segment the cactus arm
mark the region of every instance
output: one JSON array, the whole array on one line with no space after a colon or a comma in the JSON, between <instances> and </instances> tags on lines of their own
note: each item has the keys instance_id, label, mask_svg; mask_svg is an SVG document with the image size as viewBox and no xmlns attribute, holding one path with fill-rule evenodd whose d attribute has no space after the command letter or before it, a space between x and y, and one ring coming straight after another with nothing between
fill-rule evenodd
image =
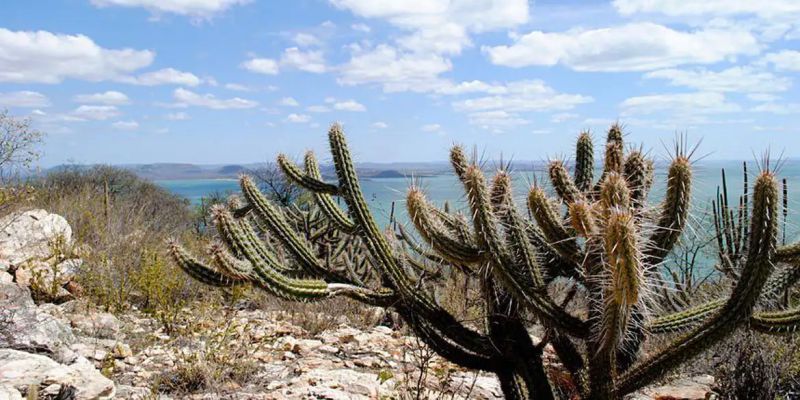
<instances>
[{"instance_id":1,"label":"cactus arm","mask_svg":"<svg viewBox=\"0 0 800 400\"><path fill-rule=\"evenodd\" d=\"M591 136L588 132L582 132L579 136L576 146L576 151L574 177L574 181L578 189L584 193L590 190L593 182L594 164L594 148Z\"/></svg>"},{"instance_id":2,"label":"cactus arm","mask_svg":"<svg viewBox=\"0 0 800 400\"><path fill-rule=\"evenodd\" d=\"M753 198L753 211L750 232L750 243L747 260L741 275L730 297L720 311L700 326L662 350L654 354L638 365L633 367L620 377L617 389L619 394L626 394L647 385L668 371L676 367L682 362L695 356L727 335L739 326L749 321L754 306L774 266L774 259L777 245L778 219L777 211L778 199L777 181L770 171L765 171L756 179Z\"/></svg>"},{"instance_id":3,"label":"cactus arm","mask_svg":"<svg viewBox=\"0 0 800 400\"><path fill-rule=\"evenodd\" d=\"M583 256L574 238L570 236L562 223L556 211L550 203L546 195L542 189L538 187L532 187L529 193L528 200L528 206L544 236L552 247L557 251L559 255L578 264L582 262Z\"/></svg>"},{"instance_id":4,"label":"cactus arm","mask_svg":"<svg viewBox=\"0 0 800 400\"><path fill-rule=\"evenodd\" d=\"M497 222L492 210L491 203L482 171L476 165L470 165L465 172L464 183L469 205L472 210L474 227L480 246L493 256L489 259L492 275L503 283L503 287L518 300L524 303L549 323L562 329L574 336L581 337L587 334L587 324L568 313L551 299L547 293L541 287L537 288L521 273L524 269L513 262L507 247L503 243L496 228ZM525 266L531 270L539 267ZM524 246L523 242L512 246Z\"/></svg>"},{"instance_id":5,"label":"cactus arm","mask_svg":"<svg viewBox=\"0 0 800 400\"><path fill-rule=\"evenodd\" d=\"M320 209L338 229L346 233L351 233L355 230L356 226L347 216L336 203L331 195L327 193L319 191L312 191L316 202ZM304 160L306 175L321 182L322 178L318 163L312 151L306 153Z\"/></svg>"},{"instance_id":6,"label":"cactus arm","mask_svg":"<svg viewBox=\"0 0 800 400\"><path fill-rule=\"evenodd\" d=\"M725 303L726 299L717 299L679 312L666 315L653 319L648 325L647 330L652 333L659 334L686 330L701 322L707 317L718 311Z\"/></svg>"},{"instance_id":7,"label":"cactus arm","mask_svg":"<svg viewBox=\"0 0 800 400\"><path fill-rule=\"evenodd\" d=\"M548 169L550 180L558 196L566 203L573 203L582 199L583 195L582 194L573 180L570 176L563 161L559 160L555 160L549 163Z\"/></svg>"},{"instance_id":8,"label":"cactus arm","mask_svg":"<svg viewBox=\"0 0 800 400\"><path fill-rule=\"evenodd\" d=\"M624 174L631 192L631 200L635 208L640 208L644 205L653 180L653 169L651 164L640 151L633 151L627 157L624 164Z\"/></svg>"},{"instance_id":9,"label":"cactus arm","mask_svg":"<svg viewBox=\"0 0 800 400\"><path fill-rule=\"evenodd\" d=\"M266 227L281 244L293 257L303 270L313 276L326 277L335 280L342 278L332 273L321 264L305 239L298 236L291 227L282 214L258 189L252 180L244 175L240 180L242 191L249 204L253 205L253 210L256 216L264 223Z\"/></svg>"},{"instance_id":10,"label":"cactus arm","mask_svg":"<svg viewBox=\"0 0 800 400\"><path fill-rule=\"evenodd\" d=\"M792 333L797 332L800 327L800 308L774 312L767 312L757 313L751 317L750 323L750 327L760 332L778 334Z\"/></svg>"},{"instance_id":11,"label":"cactus arm","mask_svg":"<svg viewBox=\"0 0 800 400\"><path fill-rule=\"evenodd\" d=\"M668 181L666 195L661 207L661 214L656 223L657 228L650 238L651 248L644 254L650 266L660 264L669 252L673 249L688 221L692 174L690 162L685 156L678 156L671 164L668 171Z\"/></svg>"},{"instance_id":12,"label":"cactus arm","mask_svg":"<svg viewBox=\"0 0 800 400\"><path fill-rule=\"evenodd\" d=\"M483 257L475 242L464 242L452 236L442 224L440 219L436 218L432 210L433 206L429 204L420 190L412 187L407 194L407 203L408 213L419 234L433 249L449 261L459 264L472 264L481 260Z\"/></svg>"},{"instance_id":13,"label":"cactus arm","mask_svg":"<svg viewBox=\"0 0 800 400\"><path fill-rule=\"evenodd\" d=\"M440 306L418 290L400 266L388 243L371 214L364 199L347 144L343 133L339 124L334 124L329 131L329 141L342 195L345 199L350 217L359 227L359 231L373 259L373 264L407 305L422 318L426 320L450 340L465 348L474 349L490 348L489 340L484 336L466 327Z\"/></svg>"},{"instance_id":14,"label":"cactus arm","mask_svg":"<svg viewBox=\"0 0 800 400\"><path fill-rule=\"evenodd\" d=\"M624 155L624 142L621 128L618 124L614 124L608 131L603 162L603 171L601 176L595 185L594 190L595 194L600 192L600 187L609 173L623 173Z\"/></svg>"},{"instance_id":15,"label":"cactus arm","mask_svg":"<svg viewBox=\"0 0 800 400\"><path fill-rule=\"evenodd\" d=\"M221 243L214 243L209 247L208 252L211 257L215 267L218 271L234 280L252 280L254 271L252 265L249 261L238 259L225 250Z\"/></svg>"},{"instance_id":16,"label":"cactus arm","mask_svg":"<svg viewBox=\"0 0 800 400\"><path fill-rule=\"evenodd\" d=\"M789 288L795 285L800 279L800 264L796 262L784 264L780 270L779 270L770 277L762 294L762 298L768 302L772 302L777 301L784 292Z\"/></svg>"},{"instance_id":17,"label":"cactus arm","mask_svg":"<svg viewBox=\"0 0 800 400\"><path fill-rule=\"evenodd\" d=\"M229 287L246 283L242 280L235 280L219 272L213 268L199 261L175 241L171 240L168 243L168 253L179 267L190 276L196 280L207 285L218 287Z\"/></svg>"},{"instance_id":18,"label":"cactus arm","mask_svg":"<svg viewBox=\"0 0 800 400\"><path fill-rule=\"evenodd\" d=\"M277 162L279 166L288 179L307 190L317 193L325 193L331 195L335 195L339 193L340 189L335 185L329 184L318 178L313 177L305 173L296 165L287 158L283 153L277 156Z\"/></svg>"}]
</instances>

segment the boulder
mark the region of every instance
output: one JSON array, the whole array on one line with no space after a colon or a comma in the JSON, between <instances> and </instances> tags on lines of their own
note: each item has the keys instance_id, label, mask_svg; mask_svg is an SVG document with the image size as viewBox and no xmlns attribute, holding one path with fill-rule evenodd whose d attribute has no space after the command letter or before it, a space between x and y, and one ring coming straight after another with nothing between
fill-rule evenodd
<instances>
[{"instance_id":1,"label":"boulder","mask_svg":"<svg viewBox=\"0 0 800 400\"><path fill-rule=\"evenodd\" d=\"M31 385L38 386L40 395L56 395L62 385L69 386L75 389L75 400L108 399L113 398L115 391L115 386L113 382L98 372L91 363L81 357L72 365L63 365L45 356L9 349L0 349L0 388L4 385L12 387L20 391L27 391Z\"/></svg>"},{"instance_id":2,"label":"boulder","mask_svg":"<svg viewBox=\"0 0 800 400\"><path fill-rule=\"evenodd\" d=\"M48 257L51 253L51 246L54 240L60 237L68 244L72 241L72 231L70 225L62 216L38 209L28 211L13 213L0 219L0 269L7 270L11 265L15 266L31 259Z\"/></svg>"},{"instance_id":3,"label":"boulder","mask_svg":"<svg viewBox=\"0 0 800 400\"><path fill-rule=\"evenodd\" d=\"M0 400L23 400L21 393L17 389L12 386L8 385L0 384Z\"/></svg>"},{"instance_id":4,"label":"boulder","mask_svg":"<svg viewBox=\"0 0 800 400\"><path fill-rule=\"evenodd\" d=\"M47 354L52 356L60 361L67 361L75 355L68 349L76 340L70 328L47 313L40 310L34 303L27 288L21 287L15 284L0 284L0 347Z\"/></svg>"}]
</instances>

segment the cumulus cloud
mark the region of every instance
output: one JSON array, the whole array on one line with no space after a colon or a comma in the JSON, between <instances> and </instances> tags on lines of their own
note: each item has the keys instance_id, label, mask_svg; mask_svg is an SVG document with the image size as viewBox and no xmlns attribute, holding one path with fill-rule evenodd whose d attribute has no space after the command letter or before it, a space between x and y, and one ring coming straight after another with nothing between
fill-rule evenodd
<instances>
[{"instance_id":1,"label":"cumulus cloud","mask_svg":"<svg viewBox=\"0 0 800 400\"><path fill-rule=\"evenodd\" d=\"M228 99L220 99L211 94L199 94L182 88L178 88L173 92L173 96L177 102L176 106L195 106L216 109L243 109L256 107L258 102L251 100L236 97Z\"/></svg>"},{"instance_id":2,"label":"cumulus cloud","mask_svg":"<svg viewBox=\"0 0 800 400\"><path fill-rule=\"evenodd\" d=\"M343 111L347 111L360 112L366 111L366 107L362 104L355 101L351 99L352 100L337 101L333 103L333 108L337 110Z\"/></svg>"},{"instance_id":3,"label":"cumulus cloud","mask_svg":"<svg viewBox=\"0 0 800 400\"><path fill-rule=\"evenodd\" d=\"M696 93L680 93L649 95L632 97L625 100L620 105L623 111L623 115L635 115L652 114L662 112L683 115L689 115L723 113L734 112L740 111L741 107L733 103L729 103L723 93L713 92L698 92Z\"/></svg>"},{"instance_id":4,"label":"cumulus cloud","mask_svg":"<svg viewBox=\"0 0 800 400\"><path fill-rule=\"evenodd\" d=\"M281 57L280 64L282 66L293 68L312 73L323 73L326 71L326 67L322 51L317 50L303 51L296 47L292 47L285 49Z\"/></svg>"},{"instance_id":5,"label":"cumulus cloud","mask_svg":"<svg viewBox=\"0 0 800 400\"><path fill-rule=\"evenodd\" d=\"M190 116L185 112L178 112L174 113L170 113L166 115L166 119L176 121L182 120L186 120L190 119Z\"/></svg>"},{"instance_id":6,"label":"cumulus cloud","mask_svg":"<svg viewBox=\"0 0 800 400\"><path fill-rule=\"evenodd\" d=\"M284 97L278 101L278 104L282 106L294 107L299 106L299 103L294 98L290 97Z\"/></svg>"},{"instance_id":7,"label":"cumulus cloud","mask_svg":"<svg viewBox=\"0 0 800 400\"><path fill-rule=\"evenodd\" d=\"M796 71L800 72L800 51L790 50L784 50L767 54L760 60L761 63L773 65L775 69L783 71Z\"/></svg>"},{"instance_id":8,"label":"cumulus cloud","mask_svg":"<svg viewBox=\"0 0 800 400\"><path fill-rule=\"evenodd\" d=\"M129 99L127 95L118 91L105 91L107 92L88 94L81 94L73 96L73 101L78 103L91 104L122 105L129 104Z\"/></svg>"},{"instance_id":9,"label":"cumulus cloud","mask_svg":"<svg viewBox=\"0 0 800 400\"><path fill-rule=\"evenodd\" d=\"M767 18L789 14L800 13L800 2L793 0L763 0L759 1L745 0L713 0L695 1L673 0L614 0L613 5L622 15L631 15L637 13L659 13L671 16L698 16L709 15L722 16L745 15L749 14Z\"/></svg>"},{"instance_id":10,"label":"cumulus cloud","mask_svg":"<svg viewBox=\"0 0 800 400\"><path fill-rule=\"evenodd\" d=\"M123 79L124 82L134 84L147 86L168 85L197 86L202 82L201 79L192 73L180 71L173 68L166 68L155 71L146 73L133 77L128 77Z\"/></svg>"},{"instance_id":11,"label":"cumulus cloud","mask_svg":"<svg viewBox=\"0 0 800 400\"><path fill-rule=\"evenodd\" d=\"M279 67L277 61L267 58L253 58L241 64L241 67L251 72L270 75L276 75L279 71Z\"/></svg>"},{"instance_id":12,"label":"cumulus cloud","mask_svg":"<svg viewBox=\"0 0 800 400\"><path fill-rule=\"evenodd\" d=\"M643 71L672 67L685 64L709 64L731 59L737 56L757 54L760 50L757 40L749 31L742 29L710 27L690 32L679 31L665 26L647 22L641 22L606 28L589 30L577 29L564 32L550 32L534 31L516 38L514 44L483 48L492 63L511 67L563 65L578 71Z\"/></svg>"},{"instance_id":13,"label":"cumulus cloud","mask_svg":"<svg viewBox=\"0 0 800 400\"><path fill-rule=\"evenodd\" d=\"M593 101L592 97L576 94L567 94L558 92L540 80L530 80L510 82L504 85L486 85L482 87L489 95L461 100L453 102L453 106L456 110L470 112L501 110L509 112L520 111L546 111L571 109L578 105Z\"/></svg>"},{"instance_id":14,"label":"cumulus cloud","mask_svg":"<svg viewBox=\"0 0 800 400\"><path fill-rule=\"evenodd\" d=\"M687 70L669 69L653 71L643 75L648 79L667 79L671 85L688 87L701 91L758 93L779 92L788 90L791 86L791 79L784 77L780 77L768 72L757 70L751 67L743 67L732 67L718 72L705 69Z\"/></svg>"},{"instance_id":15,"label":"cumulus cloud","mask_svg":"<svg viewBox=\"0 0 800 400\"><path fill-rule=\"evenodd\" d=\"M390 126L386 123L381 121L378 121L371 124L372 127L378 129L385 129L389 127Z\"/></svg>"},{"instance_id":16,"label":"cumulus cloud","mask_svg":"<svg viewBox=\"0 0 800 400\"><path fill-rule=\"evenodd\" d=\"M49 107L51 104L47 96L35 91L18 91L14 92L10 92L0 93L0 107L36 108L40 108Z\"/></svg>"},{"instance_id":17,"label":"cumulus cloud","mask_svg":"<svg viewBox=\"0 0 800 400\"><path fill-rule=\"evenodd\" d=\"M292 41L301 47L317 46L322 43L317 37L309 33L302 32L296 34L292 37Z\"/></svg>"},{"instance_id":18,"label":"cumulus cloud","mask_svg":"<svg viewBox=\"0 0 800 400\"><path fill-rule=\"evenodd\" d=\"M306 123L310 121L311 117L307 115L303 114L300 114L292 113L287 116L287 120L288 122L297 123Z\"/></svg>"},{"instance_id":19,"label":"cumulus cloud","mask_svg":"<svg viewBox=\"0 0 800 400\"><path fill-rule=\"evenodd\" d=\"M473 32L477 33L500 29L510 28L527 22L529 17L528 0L489 1L483 0L464 0L460 1L440 0L382 2L370 0L329 0L335 7L348 10L361 17L383 19L391 24L409 32L408 36L399 38L398 42L402 43L415 52L434 51L457 54L466 46L470 44L468 33ZM424 38L436 39L431 41L425 41Z\"/></svg>"},{"instance_id":20,"label":"cumulus cloud","mask_svg":"<svg viewBox=\"0 0 800 400\"><path fill-rule=\"evenodd\" d=\"M119 130L135 130L139 128L139 123L133 120L129 120L131 121L119 121L112 123L112 127Z\"/></svg>"},{"instance_id":21,"label":"cumulus cloud","mask_svg":"<svg viewBox=\"0 0 800 400\"><path fill-rule=\"evenodd\" d=\"M81 105L71 112L65 119L70 120L84 121L89 120L105 120L117 117L120 113L117 107L109 105Z\"/></svg>"},{"instance_id":22,"label":"cumulus cloud","mask_svg":"<svg viewBox=\"0 0 800 400\"><path fill-rule=\"evenodd\" d=\"M219 14L236 5L248 4L252 0L91 0L92 4L98 7L108 7L113 6L145 8L152 13L157 15L162 14L174 14L196 18L207 19Z\"/></svg>"},{"instance_id":23,"label":"cumulus cloud","mask_svg":"<svg viewBox=\"0 0 800 400\"><path fill-rule=\"evenodd\" d=\"M16 31L0 28L0 82L31 83L59 83L66 79L77 79L91 81L120 80L129 74L147 66L153 62L155 55L152 51L126 48L120 49L108 49L100 47L91 39L84 35L55 34L47 31Z\"/></svg>"},{"instance_id":24,"label":"cumulus cloud","mask_svg":"<svg viewBox=\"0 0 800 400\"><path fill-rule=\"evenodd\" d=\"M392 46L383 44L369 50L358 52L345 64L339 68L340 76L336 79L339 83L345 85L378 84L382 86L384 91L389 92L408 91L425 92L441 85L439 74L452 70L452 63L446 58L433 54L406 53Z\"/></svg>"}]
</instances>

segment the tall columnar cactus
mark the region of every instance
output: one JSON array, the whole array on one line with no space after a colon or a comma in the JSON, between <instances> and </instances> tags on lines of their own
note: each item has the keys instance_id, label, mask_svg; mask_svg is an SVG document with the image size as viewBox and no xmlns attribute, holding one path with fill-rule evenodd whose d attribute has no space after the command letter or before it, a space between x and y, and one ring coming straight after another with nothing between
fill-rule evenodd
<instances>
[{"instance_id":1,"label":"tall columnar cactus","mask_svg":"<svg viewBox=\"0 0 800 400\"><path fill-rule=\"evenodd\" d=\"M752 189L752 206L740 212L736 232L747 232L736 247L736 267L730 295L668 315L655 315L653 286L660 282L659 265L668 257L688 224L693 164L679 145L667 170L666 193L661 204L648 204L647 198L654 179L654 163L638 150L626 152L621 128L615 124L608 132L601 176L594 181L594 154L591 136L587 132L579 136L572 175L564 161L553 161L547 169L556 198L550 197L543 187L534 184L526 198L531 219L524 217L513 200L511 175L502 169L488 182L482 169L457 146L450 153L451 164L466 193L467 211L464 215L436 208L416 186L409 190L406 203L411 221L424 245L402 228L381 230L367 207L341 126L333 124L328 135L338 183L324 182L313 153L307 155L302 169L281 154L277 162L290 180L310 191L327 223L323 230L339 238L337 249L312 244L312 234L298 232L295 212L275 206L245 175L240 182L247 205L215 206L212 216L222 241L209 248L211 264L204 263L173 242L169 246L176 264L202 283L221 287L250 284L284 299L314 302L341 295L370 305L393 308L422 340L441 356L461 366L496 373L507 399L552 399L556 395L541 354L549 343L578 388L574 395L589 399L615 399L643 387L742 327L769 333L794 332L800 325L800 309L761 311L763 295L775 296L800 279L800 244L777 247L779 198L776 178L767 165L759 172ZM429 273L440 270L463 273L479 282L485 322L481 328L457 320L427 288ZM642 355L641 347L649 335L683 331L669 344ZM527 332L532 319L543 327L546 339L534 340ZM554 280L571 280L569 292L552 296ZM367 280L364 273L353 273L353 262L376 275ZM346 211L340 208L334 197L344 200ZM269 234L266 242L259 237L260 230ZM343 248L350 248L348 257L342 258ZM729 253L725 242L719 254Z\"/></svg>"}]
</instances>

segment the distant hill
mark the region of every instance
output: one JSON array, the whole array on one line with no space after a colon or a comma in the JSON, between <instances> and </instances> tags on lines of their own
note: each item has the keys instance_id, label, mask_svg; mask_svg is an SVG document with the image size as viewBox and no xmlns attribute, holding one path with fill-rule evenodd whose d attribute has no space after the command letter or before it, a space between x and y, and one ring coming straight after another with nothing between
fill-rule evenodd
<instances>
[{"instance_id":1,"label":"distant hill","mask_svg":"<svg viewBox=\"0 0 800 400\"><path fill-rule=\"evenodd\" d=\"M152 164L135 164L119 165L119 167L127 169L140 177L151 180L178 180L201 179L235 179L242 173L264 167L263 163L212 165L181 163L154 163ZM362 178L399 178L432 176L452 173L451 166L446 162L404 162L400 163L358 163L356 167L359 174ZM321 172L326 179L335 180L336 174L332 165L324 163L321 167ZM515 170L520 171L530 170L541 163L516 161L514 165ZM61 165L50 168L49 170L56 170L66 168L84 168L89 166L83 165ZM497 164L490 161L485 163L488 169Z\"/></svg>"}]
</instances>

